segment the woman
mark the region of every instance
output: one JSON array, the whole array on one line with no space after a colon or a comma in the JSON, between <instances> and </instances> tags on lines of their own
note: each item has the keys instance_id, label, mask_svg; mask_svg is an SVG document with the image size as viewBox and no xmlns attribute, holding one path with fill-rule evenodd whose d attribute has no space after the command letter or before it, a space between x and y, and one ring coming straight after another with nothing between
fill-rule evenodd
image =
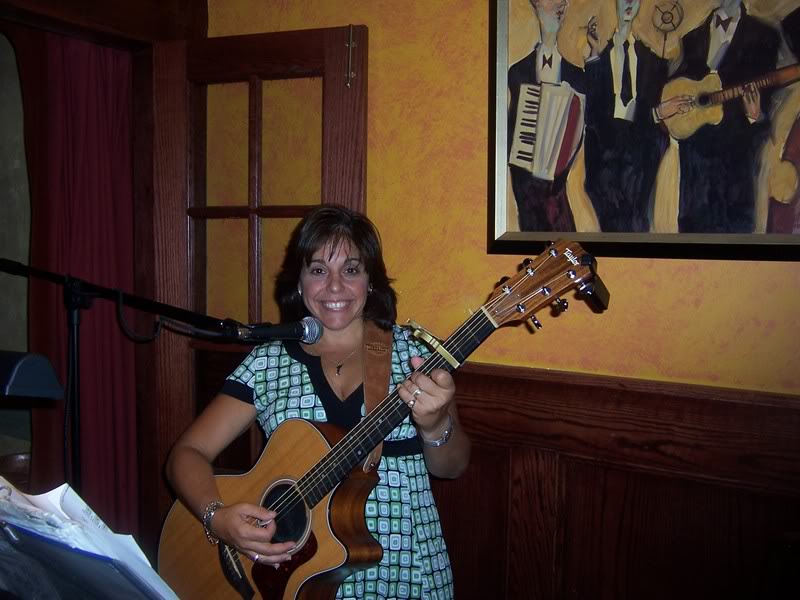
<instances>
[{"instance_id":1,"label":"woman","mask_svg":"<svg viewBox=\"0 0 800 600\"><path fill-rule=\"evenodd\" d=\"M385 270L379 236L373 224L365 217L340 207L320 206L304 219L291 238L276 289L283 320L292 321L311 314L322 322L325 334L317 344L274 341L265 350L298 373L295 385L269 385L270 377L276 378L278 369L267 369L262 361L254 360L259 347L229 377L222 390L177 442L167 463L167 475L180 498L206 527L211 540L217 537L257 562L278 566L292 556L296 542L271 543L276 513L260 506L220 497L211 465L216 456L257 419L268 437L285 417L313 415L314 420L333 422L349 429L364 415L362 352L365 330L370 322L392 333L392 380L401 399L411 407L411 414L387 436L377 470L381 481L367 500L368 527L385 548L380 565L351 575L338 590L337 598L356 598L366 596L452 598L452 574L427 473L451 479L461 474L469 463L470 441L460 426L454 399L455 388L451 375L442 369L433 370L429 376L415 370L429 352L395 324L397 299ZM251 526L253 519L269 524L265 527ZM308 406L310 384L314 407ZM267 381L268 385L252 385L256 381ZM307 398L301 409L299 397Z\"/></svg>"}]
</instances>

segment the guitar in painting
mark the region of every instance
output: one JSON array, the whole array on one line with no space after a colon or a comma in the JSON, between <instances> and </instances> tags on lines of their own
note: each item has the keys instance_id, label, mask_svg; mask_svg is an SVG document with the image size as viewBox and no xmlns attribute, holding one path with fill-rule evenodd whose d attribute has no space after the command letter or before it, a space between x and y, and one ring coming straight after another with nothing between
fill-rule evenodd
<instances>
[{"instance_id":1,"label":"guitar in painting","mask_svg":"<svg viewBox=\"0 0 800 600\"><path fill-rule=\"evenodd\" d=\"M244 475L221 475L216 478L221 496L229 501L248 501L277 511L275 542L297 540L297 548L291 560L278 567L253 562L222 541L214 547L207 542L203 527L184 505L176 501L167 516L159 544L158 572L182 600L256 598L287 600L334 597L342 581L353 572L377 564L383 555L381 546L367 529L364 513L366 500L379 478L374 471L366 472L361 466L370 453L411 411L395 391L382 400L359 424L347 432L325 423L313 423L300 419L287 419L274 431L256 465ZM534 259L526 260L521 271L498 286L487 301L445 341L426 339L436 348L418 369L427 374L438 367L452 372L500 326L531 318L536 326L541 326L533 313L552 303L555 310L567 310L563 294L576 289L600 311L607 307L609 295L596 273L596 261L577 244L559 240Z\"/></svg>"},{"instance_id":2,"label":"guitar in painting","mask_svg":"<svg viewBox=\"0 0 800 600\"><path fill-rule=\"evenodd\" d=\"M757 79L738 84L724 89L718 73L710 73L700 80L685 78L677 78L666 83L662 95L662 101L678 96L690 96L693 100L693 107L685 113L675 115L663 121L671 136L678 141L692 136L703 125L719 125L723 118L723 103L743 97L748 86L752 85L759 89L784 87L800 80L800 64L793 64L771 72Z\"/></svg>"}]
</instances>

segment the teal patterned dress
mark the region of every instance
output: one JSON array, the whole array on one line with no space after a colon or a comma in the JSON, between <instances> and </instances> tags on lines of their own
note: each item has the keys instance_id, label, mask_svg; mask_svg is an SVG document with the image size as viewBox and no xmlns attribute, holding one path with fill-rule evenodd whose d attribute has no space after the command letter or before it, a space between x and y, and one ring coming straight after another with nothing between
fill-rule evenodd
<instances>
[{"instance_id":1,"label":"teal patterned dress","mask_svg":"<svg viewBox=\"0 0 800 600\"><path fill-rule=\"evenodd\" d=\"M377 566L357 572L345 580L336 596L341 600L413 598L442 600L453 598L453 579L449 560L422 450L413 422L407 418L387 436L378 470L379 483L369 496L365 512L367 527L384 548L382 560ZM299 418L320 422L331 422L346 428L352 427L364 414L363 385L343 402L334 394L323 373L320 359L304 352L297 341L275 341L255 348L228 378L221 392L255 405L257 418L268 438L286 418ZM426 356L429 350L412 339L407 331L395 325L393 332L393 344L390 392L411 373L409 358L417 355Z\"/></svg>"}]
</instances>

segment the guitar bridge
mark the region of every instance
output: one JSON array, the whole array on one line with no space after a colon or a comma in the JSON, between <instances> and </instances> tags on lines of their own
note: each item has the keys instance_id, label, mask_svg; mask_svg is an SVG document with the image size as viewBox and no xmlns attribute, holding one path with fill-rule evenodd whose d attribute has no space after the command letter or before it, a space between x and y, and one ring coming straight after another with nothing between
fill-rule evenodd
<instances>
[{"instance_id":1,"label":"guitar bridge","mask_svg":"<svg viewBox=\"0 0 800 600\"><path fill-rule=\"evenodd\" d=\"M223 543L219 543L218 548L220 564L225 578L240 596L244 600L252 600L255 596L255 591L246 576L244 568L240 560L238 551L232 549Z\"/></svg>"}]
</instances>

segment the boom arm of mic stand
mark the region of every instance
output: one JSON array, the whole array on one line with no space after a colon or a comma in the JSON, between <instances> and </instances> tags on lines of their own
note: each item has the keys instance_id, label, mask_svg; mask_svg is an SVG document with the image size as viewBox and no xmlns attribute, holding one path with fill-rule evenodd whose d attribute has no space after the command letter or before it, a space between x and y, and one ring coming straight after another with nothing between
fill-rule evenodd
<instances>
[{"instance_id":1,"label":"boom arm of mic stand","mask_svg":"<svg viewBox=\"0 0 800 600\"><path fill-rule=\"evenodd\" d=\"M123 304L135 309L154 314L185 323L195 328L218 333L225 337L236 338L236 328L239 324L229 319L222 320L206 315L119 291L119 290L103 287L74 278L34 268L8 259L0 258L0 271L15 275L27 277L34 277L69 287L72 294L83 295L92 298L104 298L115 302L121 300Z\"/></svg>"},{"instance_id":2,"label":"boom arm of mic stand","mask_svg":"<svg viewBox=\"0 0 800 600\"><path fill-rule=\"evenodd\" d=\"M27 266L21 263L0 257L0 272L29 278L34 277L63 286L64 303L68 311L68 362L67 409L71 408L71 486L80 494L79 407L80 387L79 376L80 370L79 365L80 351L79 336L80 310L90 308L92 298L104 298L146 312L184 323L195 329L216 333L224 340L237 340L240 324L230 319L222 320L202 314L86 282L78 279Z\"/></svg>"}]
</instances>

